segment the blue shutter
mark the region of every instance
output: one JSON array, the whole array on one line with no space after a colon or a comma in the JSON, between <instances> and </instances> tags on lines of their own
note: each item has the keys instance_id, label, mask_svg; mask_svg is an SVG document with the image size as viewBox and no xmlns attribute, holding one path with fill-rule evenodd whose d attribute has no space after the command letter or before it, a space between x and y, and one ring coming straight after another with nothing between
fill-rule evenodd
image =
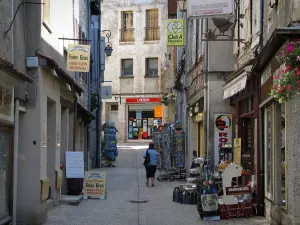
<instances>
[{"instance_id":1,"label":"blue shutter","mask_svg":"<svg viewBox=\"0 0 300 225\"><path fill-rule=\"evenodd\" d=\"M105 37L102 37L101 35L100 40L100 49L101 61L100 59L101 63L101 71L104 71L105 69L105 48L106 46L105 41Z\"/></svg>"}]
</instances>

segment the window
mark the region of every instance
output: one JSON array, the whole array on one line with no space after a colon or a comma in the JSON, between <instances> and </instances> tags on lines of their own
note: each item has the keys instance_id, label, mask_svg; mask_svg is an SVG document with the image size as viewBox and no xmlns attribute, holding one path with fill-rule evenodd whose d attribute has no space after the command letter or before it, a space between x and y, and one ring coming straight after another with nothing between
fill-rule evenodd
<instances>
[{"instance_id":1,"label":"window","mask_svg":"<svg viewBox=\"0 0 300 225\"><path fill-rule=\"evenodd\" d=\"M158 58L149 58L147 59L146 60L146 76L158 76Z\"/></svg>"},{"instance_id":2,"label":"window","mask_svg":"<svg viewBox=\"0 0 300 225\"><path fill-rule=\"evenodd\" d=\"M282 206L285 207L286 205L286 161L285 157L286 153L285 136L286 132L285 126L286 128L285 120L286 122L285 109L285 103L282 103L281 106L281 197Z\"/></svg>"},{"instance_id":3,"label":"window","mask_svg":"<svg viewBox=\"0 0 300 225\"><path fill-rule=\"evenodd\" d=\"M160 38L160 28L158 22L158 9L148 9L146 13L147 17L146 18L147 23L146 28L145 40L151 41L154 40L159 40Z\"/></svg>"},{"instance_id":4,"label":"window","mask_svg":"<svg viewBox=\"0 0 300 225\"><path fill-rule=\"evenodd\" d=\"M49 25L50 23L50 0L44 0L43 3L44 3L43 6L43 21L48 23Z\"/></svg>"},{"instance_id":5,"label":"window","mask_svg":"<svg viewBox=\"0 0 300 225\"><path fill-rule=\"evenodd\" d=\"M111 105L111 111L118 111L118 105Z\"/></svg>"},{"instance_id":6,"label":"window","mask_svg":"<svg viewBox=\"0 0 300 225\"><path fill-rule=\"evenodd\" d=\"M265 188L266 196L271 199L273 199L273 181L274 183L273 176L274 178L273 169L273 107L272 105L265 109L265 122L264 135L265 139L264 143L265 153Z\"/></svg>"},{"instance_id":7,"label":"window","mask_svg":"<svg viewBox=\"0 0 300 225\"><path fill-rule=\"evenodd\" d=\"M122 72L121 76L133 76L133 59L122 59L122 70L121 74Z\"/></svg>"},{"instance_id":8,"label":"window","mask_svg":"<svg viewBox=\"0 0 300 225\"><path fill-rule=\"evenodd\" d=\"M122 12L122 27L120 31L120 41L123 42L130 42L134 41L134 34L133 17L133 12L129 11L124 11L126 12Z\"/></svg>"}]
</instances>

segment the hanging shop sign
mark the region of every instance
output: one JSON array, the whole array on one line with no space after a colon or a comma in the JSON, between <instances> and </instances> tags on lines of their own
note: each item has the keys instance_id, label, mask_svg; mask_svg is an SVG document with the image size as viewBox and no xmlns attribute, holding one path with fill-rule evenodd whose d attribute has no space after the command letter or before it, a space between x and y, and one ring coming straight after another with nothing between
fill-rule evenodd
<instances>
[{"instance_id":1,"label":"hanging shop sign","mask_svg":"<svg viewBox=\"0 0 300 225\"><path fill-rule=\"evenodd\" d=\"M112 86L102 86L101 89L101 95L102 99L112 99Z\"/></svg>"},{"instance_id":2,"label":"hanging shop sign","mask_svg":"<svg viewBox=\"0 0 300 225\"><path fill-rule=\"evenodd\" d=\"M85 197L96 198L101 199L105 199L106 187L106 172L104 171L87 171L85 172L84 187L84 193Z\"/></svg>"},{"instance_id":3,"label":"hanging shop sign","mask_svg":"<svg viewBox=\"0 0 300 225\"><path fill-rule=\"evenodd\" d=\"M141 97L143 98L126 98L126 103L160 103L162 99L160 98L150 98L144 97L146 98Z\"/></svg>"},{"instance_id":4,"label":"hanging shop sign","mask_svg":"<svg viewBox=\"0 0 300 225\"><path fill-rule=\"evenodd\" d=\"M163 107L161 106L155 106L154 109L155 118L162 118L163 114Z\"/></svg>"},{"instance_id":5,"label":"hanging shop sign","mask_svg":"<svg viewBox=\"0 0 300 225\"><path fill-rule=\"evenodd\" d=\"M14 120L13 111L14 113L13 106L14 108L13 99L14 98L13 91L13 87L9 88L5 86L0 85L0 119L7 121L13 122Z\"/></svg>"},{"instance_id":6,"label":"hanging shop sign","mask_svg":"<svg viewBox=\"0 0 300 225\"><path fill-rule=\"evenodd\" d=\"M68 71L77 72L89 72L90 62L90 46L88 45L81 45L69 44L68 47L67 65L67 69Z\"/></svg>"},{"instance_id":7,"label":"hanging shop sign","mask_svg":"<svg viewBox=\"0 0 300 225\"><path fill-rule=\"evenodd\" d=\"M170 19L169 21L168 19L167 32L167 46L184 46L184 20L182 19Z\"/></svg>"},{"instance_id":8,"label":"hanging shop sign","mask_svg":"<svg viewBox=\"0 0 300 225\"><path fill-rule=\"evenodd\" d=\"M84 178L84 152L80 152L67 152L65 153L66 159L66 178Z\"/></svg>"},{"instance_id":9,"label":"hanging shop sign","mask_svg":"<svg viewBox=\"0 0 300 225\"><path fill-rule=\"evenodd\" d=\"M228 15L232 15L233 13L233 9L234 3L233 5L233 0L200 0L202 1L196 0L189 0L188 3L188 17L193 18L203 18L221 16Z\"/></svg>"},{"instance_id":10,"label":"hanging shop sign","mask_svg":"<svg viewBox=\"0 0 300 225\"><path fill-rule=\"evenodd\" d=\"M214 143L215 155L215 163L218 164L219 162L219 151L220 147L224 144L232 144L232 114L215 114L214 121L214 127L215 139Z\"/></svg>"}]
</instances>

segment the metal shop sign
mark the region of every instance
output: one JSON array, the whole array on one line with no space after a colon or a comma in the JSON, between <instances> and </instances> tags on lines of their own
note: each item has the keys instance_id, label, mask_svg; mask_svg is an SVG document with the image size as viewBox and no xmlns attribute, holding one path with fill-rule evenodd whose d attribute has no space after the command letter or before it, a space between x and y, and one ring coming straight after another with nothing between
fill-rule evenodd
<instances>
[{"instance_id":1,"label":"metal shop sign","mask_svg":"<svg viewBox=\"0 0 300 225\"><path fill-rule=\"evenodd\" d=\"M67 69L68 71L77 72L89 72L90 62L90 46L88 45L81 45L69 44L68 47L67 65Z\"/></svg>"},{"instance_id":2,"label":"metal shop sign","mask_svg":"<svg viewBox=\"0 0 300 225\"><path fill-rule=\"evenodd\" d=\"M104 199L105 199L106 181L106 172L104 171L87 171L85 172L84 187L84 193L85 197Z\"/></svg>"},{"instance_id":3,"label":"metal shop sign","mask_svg":"<svg viewBox=\"0 0 300 225\"><path fill-rule=\"evenodd\" d=\"M189 0L188 3L188 16L191 17L203 18L208 17L212 17L225 15L229 15L233 14L233 0L204 0L198 1L200 0Z\"/></svg>"},{"instance_id":4,"label":"metal shop sign","mask_svg":"<svg viewBox=\"0 0 300 225\"><path fill-rule=\"evenodd\" d=\"M226 195L234 195L247 194L251 193L251 188L248 186L239 186L237 187L225 187L226 193Z\"/></svg>"},{"instance_id":5,"label":"metal shop sign","mask_svg":"<svg viewBox=\"0 0 300 225\"><path fill-rule=\"evenodd\" d=\"M224 144L232 144L232 114L215 114L214 121L214 129L215 139L214 143L215 155L215 162L218 163L219 159L219 148Z\"/></svg>"},{"instance_id":6,"label":"metal shop sign","mask_svg":"<svg viewBox=\"0 0 300 225\"><path fill-rule=\"evenodd\" d=\"M169 21L168 19L167 32L167 46L184 46L184 20L182 19L170 19Z\"/></svg>"}]
</instances>

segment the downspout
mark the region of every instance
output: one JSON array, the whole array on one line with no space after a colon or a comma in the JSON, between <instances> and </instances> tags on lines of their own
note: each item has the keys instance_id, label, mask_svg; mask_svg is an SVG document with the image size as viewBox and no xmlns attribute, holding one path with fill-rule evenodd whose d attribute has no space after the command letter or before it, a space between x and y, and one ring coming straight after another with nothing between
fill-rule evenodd
<instances>
[{"instance_id":1,"label":"downspout","mask_svg":"<svg viewBox=\"0 0 300 225\"><path fill-rule=\"evenodd\" d=\"M257 170L259 174L258 180L257 191L258 205L259 215L265 216L264 215L264 178L264 160L263 145L261 141L261 136L263 128L261 122L263 120L263 116L261 110L259 108L258 125L259 123L258 130L258 138L257 142L260 143L258 147L259 148L258 150L259 154L257 154ZM260 36L259 45L260 53L262 50L264 45L263 43L264 39L263 34L264 36L264 0L260 0ZM258 95L258 104L261 100L261 88L259 88ZM260 79L256 82L260 85L257 87L261 87L260 84Z\"/></svg>"},{"instance_id":2,"label":"downspout","mask_svg":"<svg viewBox=\"0 0 300 225\"><path fill-rule=\"evenodd\" d=\"M74 116L73 120L74 124L73 129L73 149L74 153L76 151L75 147L76 141L76 129L77 113L77 97L75 97L74 100Z\"/></svg>"},{"instance_id":3,"label":"downspout","mask_svg":"<svg viewBox=\"0 0 300 225\"><path fill-rule=\"evenodd\" d=\"M19 145L19 99L15 99L15 103L14 128L14 149L13 174L13 200L12 219L12 225L16 225L17 215L16 216L17 206L17 200L18 172L18 165Z\"/></svg>"},{"instance_id":4,"label":"downspout","mask_svg":"<svg viewBox=\"0 0 300 225\"><path fill-rule=\"evenodd\" d=\"M205 46L205 64L204 89L204 145L205 155L208 163L209 156L208 149L208 123L209 119L208 110L208 40L206 37ZM205 32L207 36L208 34L208 17L206 20L206 25Z\"/></svg>"},{"instance_id":5,"label":"downspout","mask_svg":"<svg viewBox=\"0 0 300 225\"><path fill-rule=\"evenodd\" d=\"M90 134L90 122L86 127L87 134L86 139L87 137L87 149L86 160L87 170L89 170L89 160L90 144L89 140ZM90 70L88 74L88 94L88 110L90 113L90 80L92 72L92 64L90 64ZM92 40L90 38L90 29L91 19L90 0L87 1L88 13L88 40ZM91 53L90 55L90 62L91 60ZM90 44L91 46L91 43Z\"/></svg>"},{"instance_id":6,"label":"downspout","mask_svg":"<svg viewBox=\"0 0 300 225\"><path fill-rule=\"evenodd\" d=\"M11 61L14 65L14 25L12 22L12 28L11 26L12 31L11 34L11 38L12 42L11 40L12 46L12 59ZM11 13L12 19L13 21L14 15L14 0L11 0L12 5L12 9Z\"/></svg>"}]
</instances>

